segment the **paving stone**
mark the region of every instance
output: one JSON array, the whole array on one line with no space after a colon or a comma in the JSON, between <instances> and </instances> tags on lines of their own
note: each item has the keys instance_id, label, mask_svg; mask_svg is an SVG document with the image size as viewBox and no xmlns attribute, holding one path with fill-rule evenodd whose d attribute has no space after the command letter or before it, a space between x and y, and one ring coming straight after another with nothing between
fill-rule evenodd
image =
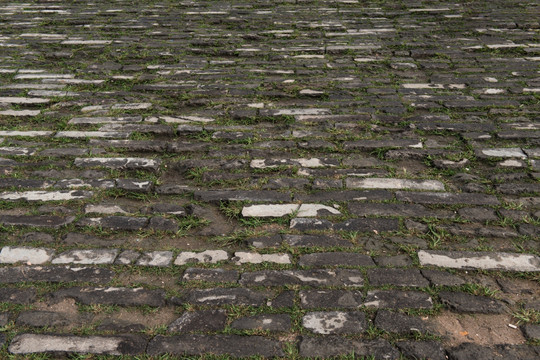
<instances>
[{"instance_id":1,"label":"paving stone","mask_svg":"<svg viewBox=\"0 0 540 360\"><path fill-rule=\"evenodd\" d=\"M30 304L35 300L36 296L36 291L33 289L27 289L5 288L0 288L0 302L6 302L16 304Z\"/></svg>"},{"instance_id":2,"label":"paving stone","mask_svg":"<svg viewBox=\"0 0 540 360\"><path fill-rule=\"evenodd\" d=\"M270 298L273 294L266 291L255 291L244 288L212 288L210 289L196 289L189 292L185 300L191 303L205 305L219 305L228 304L237 305L260 306L264 304L268 298Z\"/></svg>"},{"instance_id":3,"label":"paving stone","mask_svg":"<svg viewBox=\"0 0 540 360\"><path fill-rule=\"evenodd\" d=\"M6 312L2 312L1 314L0 312L0 326L4 327L5 326L8 324L10 317L10 313Z\"/></svg>"},{"instance_id":4,"label":"paving stone","mask_svg":"<svg viewBox=\"0 0 540 360\"><path fill-rule=\"evenodd\" d=\"M321 191L308 194L295 194L294 199L295 201L308 202L321 202L334 201L338 202L343 201L364 201L377 200L381 201L385 200L389 200L393 198L393 194L386 190L347 190L345 191Z\"/></svg>"},{"instance_id":5,"label":"paving stone","mask_svg":"<svg viewBox=\"0 0 540 360\"><path fill-rule=\"evenodd\" d=\"M431 298L428 294L420 292L412 291L384 290L373 290L368 292L363 305L369 307L395 309L411 308L416 309L431 309L433 306L433 302Z\"/></svg>"},{"instance_id":6,"label":"paving stone","mask_svg":"<svg viewBox=\"0 0 540 360\"><path fill-rule=\"evenodd\" d=\"M300 299L301 307L309 309L318 308L350 308L354 309L359 307L362 304L363 296L362 292L358 291L334 290L307 290L300 292Z\"/></svg>"},{"instance_id":7,"label":"paving stone","mask_svg":"<svg viewBox=\"0 0 540 360\"><path fill-rule=\"evenodd\" d=\"M187 332L202 331L206 332L217 331L221 331L225 328L227 316L224 310L202 310L204 311L185 312L167 327L167 332L180 332L184 333Z\"/></svg>"},{"instance_id":8,"label":"paving stone","mask_svg":"<svg viewBox=\"0 0 540 360\"><path fill-rule=\"evenodd\" d=\"M254 252L250 252L236 251L232 260L238 265L245 263L259 264L260 263L267 262L279 264L291 264L291 260L289 255L280 253L276 254L259 254Z\"/></svg>"},{"instance_id":9,"label":"paving stone","mask_svg":"<svg viewBox=\"0 0 540 360\"><path fill-rule=\"evenodd\" d=\"M349 211L353 214L359 216L401 216L422 218L423 217L427 217L450 218L454 216L454 213L450 211L434 211L426 208L419 204L408 204L386 203L373 203L369 204L361 203L351 203L349 206Z\"/></svg>"},{"instance_id":10,"label":"paving stone","mask_svg":"<svg viewBox=\"0 0 540 360\"><path fill-rule=\"evenodd\" d=\"M219 203L221 201L240 201L263 202L286 202L291 200L290 194L269 190L253 191L241 190L237 191L217 190L209 191L195 191L194 196L195 200L211 203Z\"/></svg>"},{"instance_id":11,"label":"paving stone","mask_svg":"<svg viewBox=\"0 0 540 360\"><path fill-rule=\"evenodd\" d=\"M447 349L448 358L452 360L462 360L474 358L480 360L488 360L500 358L509 359L532 359L536 358L540 352L536 347L513 345L503 345L501 344L493 346L484 346L473 343L464 343L460 345L449 349Z\"/></svg>"},{"instance_id":12,"label":"paving stone","mask_svg":"<svg viewBox=\"0 0 540 360\"><path fill-rule=\"evenodd\" d=\"M82 267L64 267L52 266L48 267L30 266L22 266L18 267L4 267L0 268L0 283L38 282L41 281L57 283L64 282L74 282L107 283L112 280L115 274L112 270L100 268Z\"/></svg>"},{"instance_id":13,"label":"paving stone","mask_svg":"<svg viewBox=\"0 0 540 360\"><path fill-rule=\"evenodd\" d=\"M335 311L331 312L310 312L303 316L302 321L302 325L307 329L317 334L348 334L361 333L366 330L367 324L365 314L361 312L346 312Z\"/></svg>"},{"instance_id":14,"label":"paving stone","mask_svg":"<svg viewBox=\"0 0 540 360\"><path fill-rule=\"evenodd\" d=\"M495 196L489 195L466 193L456 193L440 192L436 193L418 192L406 192L398 191L396 194L397 200L422 204L444 204L448 205L459 204L495 206L501 204Z\"/></svg>"},{"instance_id":15,"label":"paving stone","mask_svg":"<svg viewBox=\"0 0 540 360\"><path fill-rule=\"evenodd\" d=\"M71 263L78 264L112 264L118 254L118 249L96 249L94 250L70 250L60 254L52 260L52 264L67 264Z\"/></svg>"},{"instance_id":16,"label":"paving stone","mask_svg":"<svg viewBox=\"0 0 540 360\"><path fill-rule=\"evenodd\" d=\"M248 245L254 248L264 248L279 247L282 243L283 239L282 239L281 235L274 235L270 236L266 236L253 238L247 240Z\"/></svg>"},{"instance_id":17,"label":"paving stone","mask_svg":"<svg viewBox=\"0 0 540 360\"><path fill-rule=\"evenodd\" d=\"M378 257L374 259L377 266L388 267L406 267L412 265L412 259L407 255L397 255L393 256L390 256Z\"/></svg>"},{"instance_id":18,"label":"paving stone","mask_svg":"<svg viewBox=\"0 0 540 360\"><path fill-rule=\"evenodd\" d=\"M181 252L175 260L174 263L176 265L184 265L190 263L216 263L220 261L226 261L230 258L226 251L220 250L207 250L199 253L191 252Z\"/></svg>"},{"instance_id":19,"label":"paving stone","mask_svg":"<svg viewBox=\"0 0 540 360\"><path fill-rule=\"evenodd\" d=\"M421 271L422 275L430 281L433 286L459 286L465 284L466 282L464 279L457 275L455 275L445 271L422 269Z\"/></svg>"},{"instance_id":20,"label":"paving stone","mask_svg":"<svg viewBox=\"0 0 540 360\"><path fill-rule=\"evenodd\" d=\"M497 215L496 215L494 210L485 208L476 207L474 208L462 208L458 210L458 214L462 217L469 220L474 221L486 222L487 221L497 221L498 219Z\"/></svg>"},{"instance_id":21,"label":"paving stone","mask_svg":"<svg viewBox=\"0 0 540 360\"><path fill-rule=\"evenodd\" d=\"M21 326L36 327L59 327L66 326L73 323L75 319L73 317L66 314L57 312L49 311L25 311L20 313L16 320L16 324Z\"/></svg>"},{"instance_id":22,"label":"paving stone","mask_svg":"<svg viewBox=\"0 0 540 360\"><path fill-rule=\"evenodd\" d=\"M142 254L136 261L136 265L145 266L151 266L166 267L170 265L172 261L173 257L173 251L154 251L152 252L147 252Z\"/></svg>"},{"instance_id":23,"label":"paving stone","mask_svg":"<svg viewBox=\"0 0 540 360\"><path fill-rule=\"evenodd\" d=\"M401 341L396 343L396 345L403 355L409 358L416 359L444 360L448 359L447 358L446 353L442 346L438 342L434 341Z\"/></svg>"},{"instance_id":24,"label":"paving stone","mask_svg":"<svg viewBox=\"0 0 540 360\"><path fill-rule=\"evenodd\" d=\"M243 285L252 286L272 286L295 285L322 286L363 286L363 276L361 272L357 270L289 270L279 271L275 271L263 271L247 272L243 273L239 283Z\"/></svg>"},{"instance_id":25,"label":"paving stone","mask_svg":"<svg viewBox=\"0 0 540 360\"><path fill-rule=\"evenodd\" d=\"M522 326L522 330L526 338L532 340L536 340L540 339L540 325L536 324L526 324Z\"/></svg>"},{"instance_id":26,"label":"paving stone","mask_svg":"<svg viewBox=\"0 0 540 360\"><path fill-rule=\"evenodd\" d=\"M470 294L458 292L449 292L445 291L439 293L439 295L441 302L453 310L460 312L475 313L482 313L486 314L501 313L505 312L507 308L501 301L483 296L475 296Z\"/></svg>"},{"instance_id":27,"label":"paving stone","mask_svg":"<svg viewBox=\"0 0 540 360\"><path fill-rule=\"evenodd\" d=\"M136 335L108 336L83 336L36 334L18 334L12 340L8 348L9 352L16 354L47 353L82 353L110 355L137 355L143 353L148 342L144 337Z\"/></svg>"},{"instance_id":28,"label":"paving stone","mask_svg":"<svg viewBox=\"0 0 540 360\"><path fill-rule=\"evenodd\" d=\"M346 178L346 187L349 188L383 189L408 189L417 190L440 191L444 191L445 189L444 185L440 182L435 180L415 180L401 179L369 178L364 179L352 178Z\"/></svg>"},{"instance_id":29,"label":"paving stone","mask_svg":"<svg viewBox=\"0 0 540 360\"><path fill-rule=\"evenodd\" d=\"M230 282L234 283L238 281L239 277L238 271L234 270L229 270L221 268L214 269L194 268L187 268L182 277L182 281L199 281L212 282L225 283Z\"/></svg>"},{"instance_id":30,"label":"paving stone","mask_svg":"<svg viewBox=\"0 0 540 360\"><path fill-rule=\"evenodd\" d=\"M289 245L293 247L350 247L353 245L347 241L334 236L314 235L283 235L283 240Z\"/></svg>"},{"instance_id":31,"label":"paving stone","mask_svg":"<svg viewBox=\"0 0 540 360\"><path fill-rule=\"evenodd\" d=\"M96 304L130 306L146 305L156 307L165 305L165 294L163 290L148 290L141 288L121 288L117 287L97 288L87 288L73 287L59 290L53 293L53 297L61 299L66 298L72 298L81 303L87 305Z\"/></svg>"},{"instance_id":32,"label":"paving stone","mask_svg":"<svg viewBox=\"0 0 540 360\"><path fill-rule=\"evenodd\" d=\"M131 250L124 250L118 255L114 261L114 264L129 265L135 263L135 261L142 255L139 252Z\"/></svg>"},{"instance_id":33,"label":"paving stone","mask_svg":"<svg viewBox=\"0 0 540 360\"><path fill-rule=\"evenodd\" d=\"M217 355L228 355L234 357L247 357L257 355L270 358L285 355L279 342L259 336L219 335L186 335L166 337L158 335L149 342L147 350L147 353L153 356L161 354L169 354L185 356L189 356L200 355L210 353Z\"/></svg>"},{"instance_id":34,"label":"paving stone","mask_svg":"<svg viewBox=\"0 0 540 360\"><path fill-rule=\"evenodd\" d=\"M348 231L369 232L371 233L376 232L399 231L399 221L396 219L372 218L359 218L345 221L334 225L334 229L338 231Z\"/></svg>"},{"instance_id":35,"label":"paving stone","mask_svg":"<svg viewBox=\"0 0 540 360\"><path fill-rule=\"evenodd\" d=\"M54 255L55 251L52 249L37 248L23 247L13 247L7 246L2 248L0 252L0 263L7 264L11 264L19 262L23 262L27 265L37 265L45 263L51 260Z\"/></svg>"},{"instance_id":36,"label":"paving stone","mask_svg":"<svg viewBox=\"0 0 540 360\"><path fill-rule=\"evenodd\" d=\"M120 230L125 231L123 230L131 231L140 230L146 227L149 221L147 218L141 217L119 216L107 216L109 217L97 218L85 218L78 222L79 225L99 226L104 228L117 231Z\"/></svg>"},{"instance_id":37,"label":"paving stone","mask_svg":"<svg viewBox=\"0 0 540 360\"><path fill-rule=\"evenodd\" d=\"M423 334L428 333L431 325L417 316L410 316L396 312L392 312L385 310L378 310L374 322L375 326L385 331L402 335L413 334Z\"/></svg>"},{"instance_id":38,"label":"paving stone","mask_svg":"<svg viewBox=\"0 0 540 360\"><path fill-rule=\"evenodd\" d=\"M469 252L447 251L420 250L418 253L420 264L424 266L431 265L442 267L461 269L474 269L495 270L518 271L540 271L540 258L534 255L496 252Z\"/></svg>"},{"instance_id":39,"label":"paving stone","mask_svg":"<svg viewBox=\"0 0 540 360\"><path fill-rule=\"evenodd\" d=\"M370 285L375 286L393 285L396 286L421 287L426 287L430 285L429 281L423 277L419 270L415 269L383 269L377 268L375 269L369 269L367 274Z\"/></svg>"},{"instance_id":40,"label":"paving stone","mask_svg":"<svg viewBox=\"0 0 540 360\"><path fill-rule=\"evenodd\" d=\"M331 252L329 253L315 253L300 256L298 262L299 266L343 266L376 266L370 256L356 253L338 252Z\"/></svg>"},{"instance_id":41,"label":"paving stone","mask_svg":"<svg viewBox=\"0 0 540 360\"><path fill-rule=\"evenodd\" d=\"M231 328L239 330L262 330L276 332L283 332L290 331L291 327L291 319L290 315L286 314L262 314L258 315L249 317L245 317L234 320L231 324Z\"/></svg>"},{"instance_id":42,"label":"paving stone","mask_svg":"<svg viewBox=\"0 0 540 360\"><path fill-rule=\"evenodd\" d=\"M175 220L157 216L155 216L151 218L150 219L147 226L151 229L162 231L175 232L175 233L179 230L179 226L177 222Z\"/></svg>"},{"instance_id":43,"label":"paving stone","mask_svg":"<svg viewBox=\"0 0 540 360\"><path fill-rule=\"evenodd\" d=\"M109 168L116 169L150 170L155 171L159 170L160 165L161 161L152 159L144 158L77 158L73 161L75 166L84 167L94 167L101 166Z\"/></svg>"},{"instance_id":44,"label":"paving stone","mask_svg":"<svg viewBox=\"0 0 540 360\"><path fill-rule=\"evenodd\" d=\"M70 224L75 220L74 216L63 217L61 216L46 216L24 215L0 215L0 224L6 226L24 226L37 227L52 228L56 229Z\"/></svg>"},{"instance_id":45,"label":"paving stone","mask_svg":"<svg viewBox=\"0 0 540 360\"><path fill-rule=\"evenodd\" d=\"M372 356L376 359L395 359L399 358L399 353L388 341L380 339L376 340L354 340L336 336L316 337L312 337L304 336L299 345L299 352L301 357L328 357L344 355L348 355L352 353L356 356L364 356L362 357Z\"/></svg>"},{"instance_id":46,"label":"paving stone","mask_svg":"<svg viewBox=\"0 0 540 360\"><path fill-rule=\"evenodd\" d=\"M148 193L152 191L154 184L150 181L144 181L133 179L116 179L116 187L123 190L144 193Z\"/></svg>"},{"instance_id":47,"label":"paving stone","mask_svg":"<svg viewBox=\"0 0 540 360\"><path fill-rule=\"evenodd\" d=\"M290 222L290 228L296 230L304 232L306 231L327 230L332 228L333 224L329 221L324 219L302 218L293 218Z\"/></svg>"},{"instance_id":48,"label":"paving stone","mask_svg":"<svg viewBox=\"0 0 540 360\"><path fill-rule=\"evenodd\" d=\"M242 209L242 216L247 217L281 217L292 214L299 211L300 205L296 204L270 204L268 205L253 205L247 206Z\"/></svg>"}]
</instances>

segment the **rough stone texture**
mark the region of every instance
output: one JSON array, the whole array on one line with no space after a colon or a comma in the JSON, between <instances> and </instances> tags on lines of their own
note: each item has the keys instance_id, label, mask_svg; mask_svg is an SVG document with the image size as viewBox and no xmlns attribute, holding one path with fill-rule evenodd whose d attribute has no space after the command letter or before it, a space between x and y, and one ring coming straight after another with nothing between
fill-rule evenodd
<instances>
[{"instance_id":1,"label":"rough stone texture","mask_svg":"<svg viewBox=\"0 0 540 360\"><path fill-rule=\"evenodd\" d=\"M227 252L222 250L207 250L199 253L191 252L181 252L175 260L174 263L176 265L184 265L188 263L216 263L220 261L224 261L229 259Z\"/></svg>"},{"instance_id":2,"label":"rough stone texture","mask_svg":"<svg viewBox=\"0 0 540 360\"><path fill-rule=\"evenodd\" d=\"M135 355L143 353L147 344L147 340L143 337L134 335L112 336L108 337L104 336L84 336L86 337L63 335L29 334L21 334L14 337L9 346L9 352L16 354L26 354L42 352L53 353L82 353L110 355Z\"/></svg>"},{"instance_id":3,"label":"rough stone texture","mask_svg":"<svg viewBox=\"0 0 540 360\"><path fill-rule=\"evenodd\" d=\"M449 292L445 291L439 293L439 295L441 302L457 312L476 313L483 313L487 314L494 313L503 313L507 308L501 301L483 296L475 296L470 294L457 292Z\"/></svg>"},{"instance_id":4,"label":"rough stone texture","mask_svg":"<svg viewBox=\"0 0 540 360\"><path fill-rule=\"evenodd\" d=\"M341 312L336 311L332 312L312 312L305 314L302 320L302 325L307 329L317 334L341 334L362 333L366 328L366 318L364 313L358 312Z\"/></svg>"},{"instance_id":5,"label":"rough stone texture","mask_svg":"<svg viewBox=\"0 0 540 360\"><path fill-rule=\"evenodd\" d=\"M36 291L33 289L26 289L4 288L0 288L0 302L5 302L15 304L28 304L33 302L36 296Z\"/></svg>"},{"instance_id":6,"label":"rough stone texture","mask_svg":"<svg viewBox=\"0 0 540 360\"><path fill-rule=\"evenodd\" d=\"M319 337L306 337L301 338L300 347L300 356L311 357L327 357L343 355L348 355L354 352L355 356L372 356L376 359L397 359L400 353L389 343L385 340L375 340L371 341L361 340L352 340L335 336Z\"/></svg>"},{"instance_id":7,"label":"rough stone texture","mask_svg":"<svg viewBox=\"0 0 540 360\"><path fill-rule=\"evenodd\" d=\"M438 342L434 341L403 341L396 343L396 345L403 355L409 358L416 359L447 360L446 354L442 346Z\"/></svg>"},{"instance_id":8,"label":"rough stone texture","mask_svg":"<svg viewBox=\"0 0 540 360\"><path fill-rule=\"evenodd\" d=\"M228 270L220 268L216 269L210 269L188 268L184 273L182 277L182 281L196 281L215 282L222 283L233 282L237 282L239 278L239 273L235 270Z\"/></svg>"},{"instance_id":9,"label":"rough stone texture","mask_svg":"<svg viewBox=\"0 0 540 360\"><path fill-rule=\"evenodd\" d=\"M230 326L234 329L243 330L262 330L278 332L283 332L290 331L291 327L291 320L290 315L284 314L265 314L254 316L241 318L233 321Z\"/></svg>"},{"instance_id":10,"label":"rough stone texture","mask_svg":"<svg viewBox=\"0 0 540 360\"><path fill-rule=\"evenodd\" d=\"M506 253L491 253L469 252L443 251L428 251L422 250L418 252L421 265L436 265L434 266L462 269L478 269L495 270L518 271L540 271L540 259L537 255Z\"/></svg>"},{"instance_id":11,"label":"rough stone texture","mask_svg":"<svg viewBox=\"0 0 540 360\"><path fill-rule=\"evenodd\" d=\"M60 298L72 298L81 303L86 304L100 304L111 305L134 306L140 305L157 306L161 306L165 304L164 294L164 290L148 290L141 288L119 288L109 287L107 288L69 288L59 290L53 293L53 297Z\"/></svg>"},{"instance_id":12,"label":"rough stone texture","mask_svg":"<svg viewBox=\"0 0 540 360\"><path fill-rule=\"evenodd\" d=\"M441 358L539 359L535 323L519 324L512 314L540 309L539 269L540 165L538 1L428 1L284 0L186 1L152 0L34 1L12 0L0 2L0 285L2 299L0 357L9 357L23 335L38 334L36 357L88 357L84 352L129 354L131 345L118 345L124 333L142 337L139 357L263 357L310 357ZM458 347L465 340L478 344Z\"/></svg>"},{"instance_id":13,"label":"rough stone texture","mask_svg":"<svg viewBox=\"0 0 540 360\"><path fill-rule=\"evenodd\" d=\"M368 292L367 296L363 305L368 307L398 309L403 308L425 309L429 309L433 307L433 302L431 298L428 294L420 292L410 291L384 290L373 290Z\"/></svg>"},{"instance_id":14,"label":"rough stone texture","mask_svg":"<svg viewBox=\"0 0 540 360\"><path fill-rule=\"evenodd\" d=\"M11 247L7 246L2 248L0 252L0 263L11 264L21 262L25 263L28 265L37 265L45 263L51 260L55 252L54 250L50 249L22 247Z\"/></svg>"},{"instance_id":15,"label":"rough stone texture","mask_svg":"<svg viewBox=\"0 0 540 360\"><path fill-rule=\"evenodd\" d=\"M63 282L79 282L104 283L111 281L115 274L112 270L100 268L82 267L37 267L24 266L20 267L6 267L0 268L0 283L36 282L43 281L56 283Z\"/></svg>"},{"instance_id":16,"label":"rough stone texture","mask_svg":"<svg viewBox=\"0 0 540 360\"><path fill-rule=\"evenodd\" d=\"M398 286L421 287L425 287L429 286L429 281L422 276L419 270L413 269L370 269L368 272L368 278L370 285L375 286L391 285Z\"/></svg>"},{"instance_id":17,"label":"rough stone texture","mask_svg":"<svg viewBox=\"0 0 540 360\"><path fill-rule=\"evenodd\" d=\"M52 260L52 264L67 264L71 263L78 264L112 264L114 261L119 251L115 249L107 250L109 249L98 249L96 250L71 250L60 254Z\"/></svg>"},{"instance_id":18,"label":"rough stone texture","mask_svg":"<svg viewBox=\"0 0 540 360\"><path fill-rule=\"evenodd\" d=\"M290 271L286 270L284 271L264 271L250 272L242 274L240 281L241 284L251 286L269 286L296 285L321 286L362 286L364 280L363 275L360 271L356 270L296 270Z\"/></svg>"},{"instance_id":19,"label":"rough stone texture","mask_svg":"<svg viewBox=\"0 0 540 360\"><path fill-rule=\"evenodd\" d=\"M170 332L183 332L181 333L199 331L220 331L224 329L227 318L226 313L222 310L204 310L206 311L185 312L177 319L168 326L167 331Z\"/></svg>"},{"instance_id":20,"label":"rough stone texture","mask_svg":"<svg viewBox=\"0 0 540 360\"><path fill-rule=\"evenodd\" d=\"M362 304L363 296L362 292L358 291L332 290L306 290L299 293L301 307L309 309L312 308L357 308Z\"/></svg>"},{"instance_id":21,"label":"rough stone texture","mask_svg":"<svg viewBox=\"0 0 540 360\"><path fill-rule=\"evenodd\" d=\"M366 255L354 253L337 252L333 253L318 253L303 255L298 259L298 264L302 266L373 266L375 265L371 257Z\"/></svg>"},{"instance_id":22,"label":"rough stone texture","mask_svg":"<svg viewBox=\"0 0 540 360\"><path fill-rule=\"evenodd\" d=\"M392 312L384 310L378 310L374 321L374 325L383 330L389 332L404 335L411 334L427 333L430 325L419 317L406 315L395 312Z\"/></svg>"},{"instance_id":23,"label":"rough stone texture","mask_svg":"<svg viewBox=\"0 0 540 360\"><path fill-rule=\"evenodd\" d=\"M168 353L175 355L199 355L207 353L212 353L218 355L229 355L235 357L247 357L257 355L269 357L283 356L283 351L279 343L276 341L257 336L221 335L187 335L166 337L160 335L152 339L148 345L147 352L150 355L156 355Z\"/></svg>"}]
</instances>

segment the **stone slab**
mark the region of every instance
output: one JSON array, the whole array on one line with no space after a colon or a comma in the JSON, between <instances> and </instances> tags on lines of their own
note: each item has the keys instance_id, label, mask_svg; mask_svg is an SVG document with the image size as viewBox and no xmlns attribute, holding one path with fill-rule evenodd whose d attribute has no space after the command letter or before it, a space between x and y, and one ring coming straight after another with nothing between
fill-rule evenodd
<instances>
[{"instance_id":1,"label":"stone slab","mask_svg":"<svg viewBox=\"0 0 540 360\"><path fill-rule=\"evenodd\" d=\"M493 270L516 271L525 271L536 272L540 271L540 259L537 255L513 253L495 252L469 252L447 251L421 250L418 253L419 261L422 266L433 266L458 269L474 269Z\"/></svg>"}]
</instances>

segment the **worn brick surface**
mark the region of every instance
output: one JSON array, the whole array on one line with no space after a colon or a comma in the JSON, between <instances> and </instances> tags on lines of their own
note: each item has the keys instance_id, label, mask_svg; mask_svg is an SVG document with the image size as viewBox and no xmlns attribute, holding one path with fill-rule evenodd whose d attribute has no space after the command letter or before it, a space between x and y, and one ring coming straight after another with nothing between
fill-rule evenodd
<instances>
[{"instance_id":1,"label":"worn brick surface","mask_svg":"<svg viewBox=\"0 0 540 360\"><path fill-rule=\"evenodd\" d=\"M88 354L163 357L315 357L350 356L381 359L419 358L438 359L537 359L540 254L540 166L538 1L505 0L480 1L296 0L173 1L169 0L21 1L0 1L0 297L1 357L84 357ZM474 317L481 326L477 332L465 327L465 317Z\"/></svg>"}]
</instances>

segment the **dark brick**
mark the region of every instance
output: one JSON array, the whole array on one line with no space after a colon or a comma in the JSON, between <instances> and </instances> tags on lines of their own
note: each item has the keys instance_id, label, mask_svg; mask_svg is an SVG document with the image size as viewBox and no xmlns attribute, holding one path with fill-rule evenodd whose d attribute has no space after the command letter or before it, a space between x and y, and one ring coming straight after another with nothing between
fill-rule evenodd
<instances>
[{"instance_id":1,"label":"dark brick","mask_svg":"<svg viewBox=\"0 0 540 360\"><path fill-rule=\"evenodd\" d=\"M161 336L157 336L148 344L147 353L153 356L163 354L169 354L185 356L203 355L209 353L217 355L229 355L235 357L246 357L258 355L270 358L285 355L279 342L259 336L217 335L182 335L169 337Z\"/></svg>"},{"instance_id":2,"label":"dark brick","mask_svg":"<svg viewBox=\"0 0 540 360\"><path fill-rule=\"evenodd\" d=\"M429 286L429 281L425 279L417 269L377 269L368 269L368 277L370 285L375 286L393 285L398 286L423 287Z\"/></svg>"},{"instance_id":3,"label":"dark brick","mask_svg":"<svg viewBox=\"0 0 540 360\"><path fill-rule=\"evenodd\" d=\"M161 231L176 232L179 230L179 226L177 222L175 220L162 217L158 217L157 216L150 218L150 219L148 223L148 228Z\"/></svg>"},{"instance_id":4,"label":"dark brick","mask_svg":"<svg viewBox=\"0 0 540 360\"><path fill-rule=\"evenodd\" d=\"M350 247L353 245L350 242L333 236L315 235L283 235L283 240L289 245L295 247Z\"/></svg>"},{"instance_id":5,"label":"dark brick","mask_svg":"<svg viewBox=\"0 0 540 360\"><path fill-rule=\"evenodd\" d=\"M376 232L399 231L399 221L396 219L374 218L360 218L358 219L353 219L340 223L334 225L334 229L338 231L346 231L371 232L378 231Z\"/></svg>"},{"instance_id":6,"label":"dark brick","mask_svg":"<svg viewBox=\"0 0 540 360\"><path fill-rule=\"evenodd\" d=\"M296 285L323 286L362 286L363 282L363 274L357 270L285 270L283 271L265 271L247 272L241 275L240 284L251 286L273 286Z\"/></svg>"},{"instance_id":7,"label":"dark brick","mask_svg":"<svg viewBox=\"0 0 540 360\"><path fill-rule=\"evenodd\" d=\"M61 282L79 282L106 283L112 280L115 274L113 271L101 268L81 267L32 267L22 266L20 267L4 267L0 268L0 283L8 283L31 282L43 281L56 283Z\"/></svg>"},{"instance_id":8,"label":"dark brick","mask_svg":"<svg viewBox=\"0 0 540 360\"><path fill-rule=\"evenodd\" d=\"M33 289L27 289L5 288L0 288L0 302L6 302L16 304L30 304L35 300L36 296L36 291Z\"/></svg>"},{"instance_id":9,"label":"dark brick","mask_svg":"<svg viewBox=\"0 0 540 360\"><path fill-rule=\"evenodd\" d=\"M369 201L373 200L378 201L389 200L393 198L393 194L391 192L384 190L367 190L363 191L359 190L347 190L345 191L322 191L309 194L295 194L294 199L295 201L299 201L307 203L310 202L344 201L346 202L353 201Z\"/></svg>"},{"instance_id":10,"label":"dark brick","mask_svg":"<svg viewBox=\"0 0 540 360\"><path fill-rule=\"evenodd\" d=\"M357 308L362 305L363 295L361 291L333 290L306 290L300 292L300 304L302 308L310 309L319 308Z\"/></svg>"},{"instance_id":11,"label":"dark brick","mask_svg":"<svg viewBox=\"0 0 540 360\"><path fill-rule=\"evenodd\" d=\"M299 344L299 352L302 357L320 357L325 358L334 356L347 355L354 353L355 356L367 357L372 356L376 359L399 359L399 352L387 341L382 339L369 341L370 340L354 340L335 336L317 337L310 337L304 336Z\"/></svg>"},{"instance_id":12,"label":"dark brick","mask_svg":"<svg viewBox=\"0 0 540 360\"><path fill-rule=\"evenodd\" d=\"M443 210L436 211L430 210L419 204L380 203L363 204L355 203L350 203L349 210L352 214L359 216L396 216L416 217L420 218L425 217L450 218L455 216L453 212L449 211L441 211Z\"/></svg>"},{"instance_id":13,"label":"dark brick","mask_svg":"<svg viewBox=\"0 0 540 360\"><path fill-rule=\"evenodd\" d=\"M286 202L291 200L291 194L268 190L254 191L240 190L236 191L222 190L212 190L210 191L195 191L194 194L195 199L200 201L219 204L222 201L241 201L264 202Z\"/></svg>"},{"instance_id":14,"label":"dark brick","mask_svg":"<svg viewBox=\"0 0 540 360\"><path fill-rule=\"evenodd\" d=\"M290 331L291 327L291 320L290 315L286 314L262 314L258 315L249 317L244 317L233 321L230 326L234 329L243 330L265 330L270 331L283 332Z\"/></svg>"},{"instance_id":15,"label":"dark brick","mask_svg":"<svg viewBox=\"0 0 540 360\"><path fill-rule=\"evenodd\" d=\"M213 289L198 289L192 290L187 294L186 299L187 302L203 305L222 305L226 304L260 306L264 305L269 298L273 297L274 293L267 291L258 291L242 288L215 288Z\"/></svg>"},{"instance_id":16,"label":"dark brick","mask_svg":"<svg viewBox=\"0 0 540 360\"><path fill-rule=\"evenodd\" d=\"M289 307L293 307L294 305L295 296L295 292L291 290L287 291L284 291L272 299L267 302L267 306L271 306L272 308Z\"/></svg>"},{"instance_id":17,"label":"dark brick","mask_svg":"<svg viewBox=\"0 0 540 360\"><path fill-rule=\"evenodd\" d=\"M168 326L167 331L172 332L188 332L201 331L205 332L212 331L222 331L225 327L227 316L224 310L202 310L204 311L185 312L177 319Z\"/></svg>"},{"instance_id":18,"label":"dark brick","mask_svg":"<svg viewBox=\"0 0 540 360\"><path fill-rule=\"evenodd\" d=\"M196 281L217 282L221 283L232 282L237 282L239 277L238 271L234 270L228 270L220 268L215 269L195 268L187 268L182 277L182 281Z\"/></svg>"},{"instance_id":19,"label":"dark brick","mask_svg":"<svg viewBox=\"0 0 540 360\"><path fill-rule=\"evenodd\" d=\"M60 289L52 294L54 298L72 298L81 303L86 304L102 304L111 305L132 306L144 305L153 306L163 306L165 303L165 294L164 290L148 290L140 288L135 289L129 288L76 288Z\"/></svg>"},{"instance_id":20,"label":"dark brick","mask_svg":"<svg viewBox=\"0 0 540 360\"><path fill-rule=\"evenodd\" d=\"M398 200L403 201L424 204L444 204L449 205L458 204L481 205L499 205L500 203L496 197L492 195L456 193L430 192L409 192L399 191L395 193Z\"/></svg>"},{"instance_id":21,"label":"dark brick","mask_svg":"<svg viewBox=\"0 0 540 360\"><path fill-rule=\"evenodd\" d=\"M329 253L317 253L304 255L300 256L298 263L301 266L376 266L370 256L357 253L337 252L331 252Z\"/></svg>"},{"instance_id":22,"label":"dark brick","mask_svg":"<svg viewBox=\"0 0 540 360\"><path fill-rule=\"evenodd\" d=\"M430 309L434 306L431 297L427 294L422 292L412 291L386 290L373 290L368 292L367 296L363 305L369 307L381 308L398 309L410 308L419 309Z\"/></svg>"},{"instance_id":23,"label":"dark brick","mask_svg":"<svg viewBox=\"0 0 540 360\"><path fill-rule=\"evenodd\" d=\"M67 225L71 223L75 220L74 216L65 217L57 216L45 216L23 215L0 215L0 225L7 226L29 226L33 227L56 228L54 229Z\"/></svg>"},{"instance_id":24,"label":"dark brick","mask_svg":"<svg viewBox=\"0 0 540 360\"><path fill-rule=\"evenodd\" d=\"M415 359L443 360L447 359L445 351L439 342L431 341L401 341L395 344L405 357Z\"/></svg>"},{"instance_id":25,"label":"dark brick","mask_svg":"<svg viewBox=\"0 0 540 360\"><path fill-rule=\"evenodd\" d=\"M427 333L429 328L428 324L419 317L415 316L410 316L400 313L383 310L379 310L374 321L374 325L383 330L389 332L404 335L410 334Z\"/></svg>"},{"instance_id":26,"label":"dark brick","mask_svg":"<svg viewBox=\"0 0 540 360\"><path fill-rule=\"evenodd\" d=\"M434 270L422 269L421 271L424 276L430 281L433 286L457 286L465 284L466 282L465 280L458 276L445 271L438 270Z\"/></svg>"},{"instance_id":27,"label":"dark brick","mask_svg":"<svg viewBox=\"0 0 540 360\"><path fill-rule=\"evenodd\" d=\"M472 313L496 314L505 312L507 308L501 301L487 297L481 296L477 296L460 292L451 292L445 291L438 294L442 303L449 307L451 309L459 312Z\"/></svg>"}]
</instances>

